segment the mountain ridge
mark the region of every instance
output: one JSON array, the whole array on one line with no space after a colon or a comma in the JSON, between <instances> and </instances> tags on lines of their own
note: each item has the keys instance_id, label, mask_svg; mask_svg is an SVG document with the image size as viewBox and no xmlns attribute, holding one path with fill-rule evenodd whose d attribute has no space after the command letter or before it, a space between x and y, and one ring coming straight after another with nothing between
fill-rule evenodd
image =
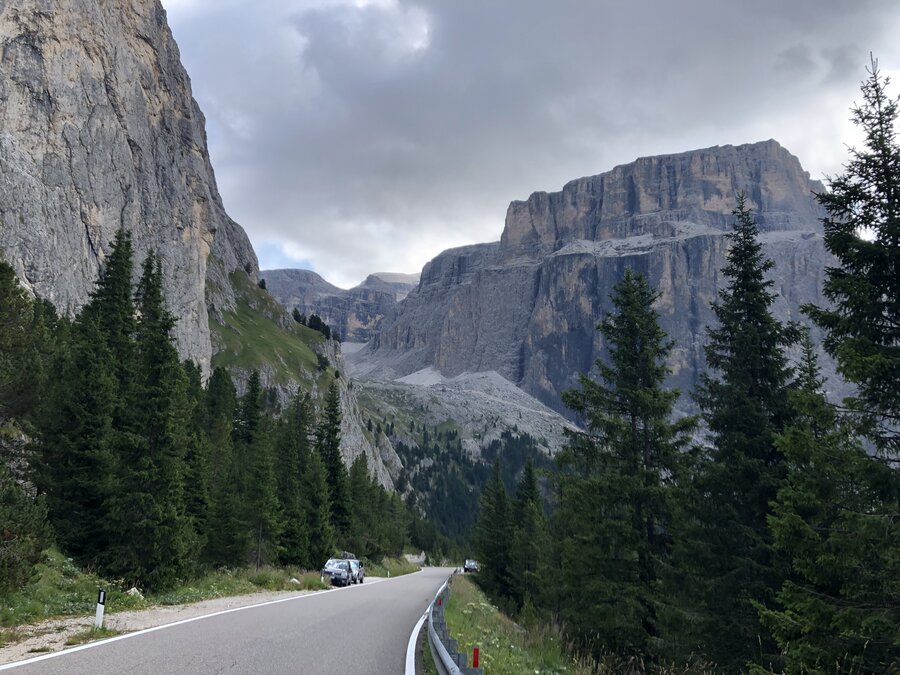
<instances>
[{"instance_id":1,"label":"mountain ridge","mask_svg":"<svg viewBox=\"0 0 900 675\"><path fill-rule=\"evenodd\" d=\"M445 251L425 265L419 286L385 318L370 343L351 356L354 370L369 377L401 377L431 366L448 378L467 372L496 371L556 411L565 412L560 393L578 385L578 374L590 372L605 348L595 326L611 308L608 294L627 266L645 273L661 294L657 306L662 324L676 344L669 361L669 384L690 393L704 367L705 328L715 322L710 306L716 300L737 193L744 192L758 222L765 254L774 260L775 315L782 320L801 320L800 306L805 302L824 303L821 287L828 258L822 237L821 211L812 194L824 188L803 169L798 159L774 140L750 144L721 146L636 160L603 173L570 181L557 193L535 192L527 199L510 203L501 242L471 245ZM826 358L826 375L835 372ZM691 409L686 396L681 410Z\"/></svg>"}]
</instances>

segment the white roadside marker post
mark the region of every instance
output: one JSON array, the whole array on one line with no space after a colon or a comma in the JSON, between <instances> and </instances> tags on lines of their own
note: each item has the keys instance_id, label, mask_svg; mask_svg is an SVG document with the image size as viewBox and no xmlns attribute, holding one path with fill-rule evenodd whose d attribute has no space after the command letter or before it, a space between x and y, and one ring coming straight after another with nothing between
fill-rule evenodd
<instances>
[{"instance_id":1,"label":"white roadside marker post","mask_svg":"<svg viewBox=\"0 0 900 675\"><path fill-rule=\"evenodd\" d=\"M95 619L95 627L98 629L102 627L104 615L106 595L106 589L99 589L97 603Z\"/></svg>"}]
</instances>

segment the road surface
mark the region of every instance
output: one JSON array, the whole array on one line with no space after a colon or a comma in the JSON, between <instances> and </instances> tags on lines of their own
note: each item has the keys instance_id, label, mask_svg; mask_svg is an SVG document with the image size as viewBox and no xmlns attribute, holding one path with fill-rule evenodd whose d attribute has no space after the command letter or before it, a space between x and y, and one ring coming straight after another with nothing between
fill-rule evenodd
<instances>
[{"instance_id":1,"label":"road surface","mask_svg":"<svg viewBox=\"0 0 900 675\"><path fill-rule=\"evenodd\" d=\"M418 573L285 600L142 632L77 651L57 653L41 660L25 661L9 670L16 675L34 674L97 675L112 673L147 674L199 673L337 675L403 675L408 644L414 626L451 572L452 568L427 568Z\"/></svg>"}]
</instances>

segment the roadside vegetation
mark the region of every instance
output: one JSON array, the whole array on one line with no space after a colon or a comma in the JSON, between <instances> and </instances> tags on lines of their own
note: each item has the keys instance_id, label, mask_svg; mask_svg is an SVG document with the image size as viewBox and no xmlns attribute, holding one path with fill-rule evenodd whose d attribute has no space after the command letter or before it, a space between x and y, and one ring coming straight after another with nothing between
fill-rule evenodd
<instances>
[{"instance_id":1,"label":"roadside vegetation","mask_svg":"<svg viewBox=\"0 0 900 675\"><path fill-rule=\"evenodd\" d=\"M405 558L399 557L385 557L379 562L373 562L365 561L365 571L366 577L394 577L409 574L420 570L419 566L409 562Z\"/></svg>"},{"instance_id":2,"label":"roadside vegetation","mask_svg":"<svg viewBox=\"0 0 900 675\"><path fill-rule=\"evenodd\" d=\"M529 629L515 622L493 605L485 594L467 577L455 575L450 583L450 597L445 609L445 618L451 636L458 641L459 651L467 653L471 664L472 649L477 646L480 650L481 665L489 675L518 675L525 673L555 674L562 673L588 674L588 670L579 668L562 644L559 635L535 626ZM430 654L426 643L426 655Z\"/></svg>"},{"instance_id":3,"label":"roadside vegetation","mask_svg":"<svg viewBox=\"0 0 900 675\"><path fill-rule=\"evenodd\" d=\"M559 627L540 622L531 608L525 608L516 622L494 604L476 585L477 576L457 576L452 577L450 588L450 598L445 609L445 617L451 636L458 641L459 649L467 653L470 664L473 647L478 646L480 650L480 664L487 675L518 675L522 673L534 673L538 675L553 675L565 673L572 675L643 675L648 672L657 675L711 675L714 671L694 662L689 667L663 666L646 662L641 657L625 657L607 652L599 654L596 659L582 654L578 654ZM426 665L434 668L426 639L424 653Z\"/></svg>"},{"instance_id":4,"label":"roadside vegetation","mask_svg":"<svg viewBox=\"0 0 900 675\"><path fill-rule=\"evenodd\" d=\"M896 199L900 186L900 148L895 137L900 105L886 95L886 82L873 62L852 119L864 133L865 149L852 151L846 168L817 199L824 210L825 245L839 264L827 270L823 288L829 307L803 306L807 326L780 322L773 312L777 296L758 228L745 195L738 195L733 227L705 355L708 368L692 395L702 417L677 419L672 408L680 393L665 386L673 343L659 326L658 292L640 272L628 269L612 290L613 311L598 326L606 348L592 375L581 375L579 388L565 393L564 402L580 416L584 426L557 456L551 516L541 501L531 466L527 464L510 499L498 463L483 493L475 541L481 567L476 580L496 605L524 621L561 626L567 642L599 672L842 673L900 673L900 469L900 287L896 284L900 236ZM857 393L838 406L827 398L810 329L824 331L824 347ZM491 605L468 598L465 590L458 594L467 620L478 627ZM479 639L498 642L503 653L518 654L522 644L487 632ZM461 620L453 636L466 641L472 628ZM705 434L701 443L693 432L702 423Z\"/></svg>"},{"instance_id":5,"label":"roadside vegetation","mask_svg":"<svg viewBox=\"0 0 900 675\"><path fill-rule=\"evenodd\" d=\"M91 627L91 628L71 636L65 640L65 646L73 646L96 640L99 640L119 635L120 631L104 628Z\"/></svg>"},{"instance_id":6,"label":"roadside vegetation","mask_svg":"<svg viewBox=\"0 0 900 675\"><path fill-rule=\"evenodd\" d=\"M69 559L54 548L44 552L44 559L36 566L34 575L24 587L4 596L0 611L0 626L8 628L53 618L94 614L96 604L97 590L102 588L107 590L106 613L111 613L143 609L158 605L186 604L216 598L248 594L263 591L322 590L329 587L320 581L320 573L292 567L275 567L224 569L209 572L198 578L179 583L170 589L145 595L133 591L129 595L127 583L122 580L109 580L81 570Z\"/></svg>"},{"instance_id":7,"label":"roadside vegetation","mask_svg":"<svg viewBox=\"0 0 900 675\"><path fill-rule=\"evenodd\" d=\"M94 614L98 589L107 589L106 614L111 614L160 606L186 604L223 597L239 596L265 591L317 591L329 588L330 584L322 582L319 570L308 571L292 566L263 566L258 570L253 567L214 570L194 579L178 583L170 589L146 594L131 592L126 581L104 579L93 573L83 571L54 547L45 551L42 560L35 567L33 576L23 587L5 595L0 606L0 645L19 641L17 627L49 619L70 616L86 616ZM366 562L366 577L395 577L418 571L419 567L400 557L386 557L380 562ZM90 640L106 636L91 634Z\"/></svg>"},{"instance_id":8,"label":"roadside vegetation","mask_svg":"<svg viewBox=\"0 0 900 675\"><path fill-rule=\"evenodd\" d=\"M399 555L410 544L421 550L422 516L374 479L363 454L348 468L341 453L341 401L335 373L327 369L318 375L316 398L302 390L282 409L262 386L258 371L251 372L240 396L228 370L218 366L204 384L198 365L180 361L171 334L175 319L165 308L160 260L151 252L144 261L138 284L134 284L134 254L130 234L118 231L91 298L73 321L57 316L51 303L27 295L10 266L0 260L0 489L0 621L7 623L90 610L99 578L120 580L109 588L138 589L149 596L202 599L232 592L285 588L293 576L308 588L318 583L297 570L316 570L337 551L346 550L371 561ZM290 369L316 371L316 348L326 339L320 332L292 321L290 332L249 310L273 310L274 301L245 277L232 337L254 340L254 349L276 349ZM93 573L84 577L71 572L66 565ZM254 572L222 573L215 570L247 570ZM81 594L81 583L93 590Z\"/></svg>"}]
</instances>

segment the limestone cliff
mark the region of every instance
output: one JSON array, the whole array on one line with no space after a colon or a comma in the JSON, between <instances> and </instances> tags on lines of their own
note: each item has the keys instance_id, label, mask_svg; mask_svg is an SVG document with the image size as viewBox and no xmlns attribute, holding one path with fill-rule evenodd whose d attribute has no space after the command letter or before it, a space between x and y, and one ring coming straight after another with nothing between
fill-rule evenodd
<instances>
[{"instance_id":1,"label":"limestone cliff","mask_svg":"<svg viewBox=\"0 0 900 675\"><path fill-rule=\"evenodd\" d=\"M589 371L604 349L596 325L611 308L609 292L628 266L643 272L662 293L657 305L662 325L676 343L670 360L671 384L691 392L704 365L705 327L715 322L710 306L716 299L737 194L744 191L759 223L766 253L775 263L776 316L784 320L802 318L798 307L805 302L823 302L820 291L827 259L814 191L824 189L809 178L797 159L773 140L749 145L716 147L682 154L645 158L603 174L573 181L556 193L534 193L527 201L510 204L501 241L446 251L425 266L420 285L383 322L381 331L367 347L354 355L354 372L385 377L403 376L430 365L451 378L461 373L495 370L552 408L562 410L560 392L577 385L577 375Z\"/></svg>"},{"instance_id":2,"label":"limestone cliff","mask_svg":"<svg viewBox=\"0 0 900 675\"><path fill-rule=\"evenodd\" d=\"M264 279L271 294L290 310L296 309L306 315L316 314L337 331L345 342L367 342L377 331L383 317L417 285L420 276L391 273L370 274L364 282L349 290L341 289L329 283L316 273L308 270L284 269L262 271L259 276Z\"/></svg>"},{"instance_id":3,"label":"limestone cliff","mask_svg":"<svg viewBox=\"0 0 900 675\"><path fill-rule=\"evenodd\" d=\"M132 232L138 265L151 248L162 256L168 305L178 319L175 334L180 353L208 369L211 355L206 300L215 312L234 303L227 273L237 268L256 274L257 260L243 230L225 214L207 153L204 118L193 98L188 78L159 0L99 2L92 0L5 0L0 6L0 248L24 284L35 293L51 300L62 312L72 314L86 301L116 230L122 226ZM207 277L211 282L207 299Z\"/></svg>"}]
</instances>

